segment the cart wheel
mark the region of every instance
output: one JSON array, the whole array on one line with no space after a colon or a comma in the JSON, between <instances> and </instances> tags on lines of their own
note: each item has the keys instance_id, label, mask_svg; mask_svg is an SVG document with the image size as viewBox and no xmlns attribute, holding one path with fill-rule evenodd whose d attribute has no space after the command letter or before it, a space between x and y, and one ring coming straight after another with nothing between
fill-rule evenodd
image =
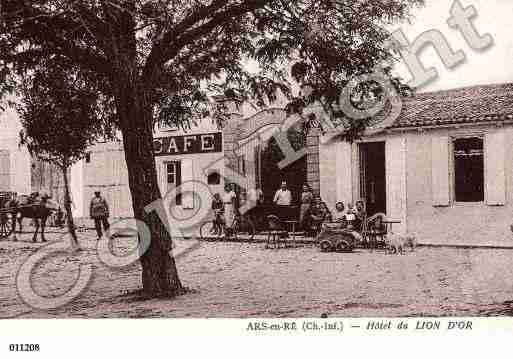
<instances>
[{"instance_id":1,"label":"cart wheel","mask_svg":"<svg viewBox=\"0 0 513 359\"><path fill-rule=\"evenodd\" d=\"M349 252L353 250L353 249L350 243L346 240L340 240L337 242L336 249L337 251L342 252Z\"/></svg>"},{"instance_id":2,"label":"cart wheel","mask_svg":"<svg viewBox=\"0 0 513 359\"><path fill-rule=\"evenodd\" d=\"M332 250L333 249L332 246L331 242L328 240L324 240L320 242L319 246L322 252L328 252Z\"/></svg>"},{"instance_id":3,"label":"cart wheel","mask_svg":"<svg viewBox=\"0 0 513 359\"><path fill-rule=\"evenodd\" d=\"M252 241L256 233L255 227L251 219L243 216L242 216L234 220L232 227L233 237L237 240L239 235L243 235L243 237L250 241Z\"/></svg>"},{"instance_id":4,"label":"cart wheel","mask_svg":"<svg viewBox=\"0 0 513 359\"><path fill-rule=\"evenodd\" d=\"M202 240L210 239L216 237L217 233L214 229L213 221L208 221L204 223L203 223L200 228L200 236Z\"/></svg>"},{"instance_id":5,"label":"cart wheel","mask_svg":"<svg viewBox=\"0 0 513 359\"><path fill-rule=\"evenodd\" d=\"M0 238L5 238L9 237L12 233L13 232L12 223L13 219L11 214L0 214Z\"/></svg>"}]
</instances>

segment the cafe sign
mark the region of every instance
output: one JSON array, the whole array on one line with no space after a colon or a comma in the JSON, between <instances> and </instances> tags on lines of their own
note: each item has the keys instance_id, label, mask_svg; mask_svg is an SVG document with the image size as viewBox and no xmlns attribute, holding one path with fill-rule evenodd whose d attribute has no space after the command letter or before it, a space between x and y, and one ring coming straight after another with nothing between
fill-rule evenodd
<instances>
[{"instance_id":1,"label":"cafe sign","mask_svg":"<svg viewBox=\"0 0 513 359\"><path fill-rule=\"evenodd\" d=\"M222 152L222 135L221 131L216 133L212 133L195 135L176 136L157 138L154 140L153 144L155 156L192 154L203 153Z\"/></svg>"}]
</instances>

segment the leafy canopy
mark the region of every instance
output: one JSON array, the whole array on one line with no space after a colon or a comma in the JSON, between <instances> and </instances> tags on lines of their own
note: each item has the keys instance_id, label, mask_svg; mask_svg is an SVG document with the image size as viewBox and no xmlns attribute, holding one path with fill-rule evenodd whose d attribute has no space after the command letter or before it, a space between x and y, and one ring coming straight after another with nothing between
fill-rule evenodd
<instances>
[{"instance_id":1,"label":"leafy canopy","mask_svg":"<svg viewBox=\"0 0 513 359\"><path fill-rule=\"evenodd\" d=\"M101 124L105 121L101 117L101 111L98 111L99 97L96 87L91 86L94 82L94 78L89 74L79 71L62 58L54 58L24 77L21 88L22 103L16 106L21 118L23 129L20 135L22 144L26 145L31 154L40 159L54 164L63 169L67 169L71 165L85 156L87 148L97 139L106 132Z\"/></svg>"},{"instance_id":2,"label":"leafy canopy","mask_svg":"<svg viewBox=\"0 0 513 359\"><path fill-rule=\"evenodd\" d=\"M389 35L386 29L409 16L411 8L422 4L423 0L71 0L0 0L2 20L0 27L0 74L7 80L8 74L25 72L52 56L63 56L82 70L92 71L104 78L105 87L101 89L104 96L118 99L127 91L135 89L143 95L145 104L152 107L154 121L183 126L191 120L209 115L221 120L226 109L216 107L210 96L214 94L226 94L253 101L256 106L264 106L275 99L280 93L290 100L288 111L300 113L306 105L321 102L332 118L343 117L335 105L341 90L351 76L368 73L378 64L394 60L393 50L384 46L384 41ZM357 105L366 97L381 96L379 86L371 83L359 87L353 99ZM307 96L294 91L293 81L310 86L313 91ZM247 63L251 59L259 64L259 71L249 71ZM125 111L118 101L115 107L104 107L110 111ZM348 125L360 129L366 121L357 121ZM392 79L399 90L404 90L398 79ZM389 67L385 72L391 76Z\"/></svg>"}]
</instances>

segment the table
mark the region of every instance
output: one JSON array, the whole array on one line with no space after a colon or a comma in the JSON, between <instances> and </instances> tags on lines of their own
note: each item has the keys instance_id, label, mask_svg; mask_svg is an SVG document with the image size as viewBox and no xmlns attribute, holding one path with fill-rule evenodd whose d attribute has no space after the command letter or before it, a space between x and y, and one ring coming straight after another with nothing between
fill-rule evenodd
<instances>
[{"instance_id":1,"label":"table","mask_svg":"<svg viewBox=\"0 0 513 359\"><path fill-rule=\"evenodd\" d=\"M287 206L265 205L261 204L248 210L245 214L251 218L256 227L257 231L265 231L267 228L267 216L273 214L279 217L282 222L292 220L296 220L299 216L299 207L295 206Z\"/></svg>"},{"instance_id":2,"label":"table","mask_svg":"<svg viewBox=\"0 0 513 359\"><path fill-rule=\"evenodd\" d=\"M401 220L385 218L385 219L382 220L382 223L387 224L387 228L389 224L390 225L389 230L390 233L393 233L392 229L392 225L395 224L400 224L401 222ZM388 230L387 231L388 233Z\"/></svg>"},{"instance_id":3,"label":"table","mask_svg":"<svg viewBox=\"0 0 513 359\"><path fill-rule=\"evenodd\" d=\"M296 247L297 247L296 239L295 235L296 231L295 225L299 223L297 220L287 220L283 222L289 224L290 224L292 228L292 240L295 248Z\"/></svg>"}]
</instances>

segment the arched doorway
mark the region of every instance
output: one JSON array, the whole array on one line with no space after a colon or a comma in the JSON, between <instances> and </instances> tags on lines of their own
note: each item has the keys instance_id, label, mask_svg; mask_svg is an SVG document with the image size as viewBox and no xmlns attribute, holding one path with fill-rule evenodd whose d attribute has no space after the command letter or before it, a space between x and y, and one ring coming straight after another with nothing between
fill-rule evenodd
<instances>
[{"instance_id":1,"label":"arched doorway","mask_svg":"<svg viewBox=\"0 0 513 359\"><path fill-rule=\"evenodd\" d=\"M293 195L294 205L298 204L302 186L307 180L307 176L319 173L318 159L312 157L316 153L310 153L315 146L308 145L309 153L283 169L279 168L278 163L285 157L272 134L281 128L287 120L292 122L286 136L295 151L307 146L307 137L300 127L302 122L297 121L294 126L294 119L288 116L284 109L272 108L260 112L239 122L235 131L227 135L228 140L232 135L236 143L236 156L241 157L234 160L238 163L239 173L243 173L247 177L248 183L248 188L259 188L263 193L266 204L271 204L276 191L280 186L281 181L286 180ZM229 150L232 146L225 138L225 147ZM316 188L313 182L312 187Z\"/></svg>"},{"instance_id":2,"label":"arched doorway","mask_svg":"<svg viewBox=\"0 0 513 359\"><path fill-rule=\"evenodd\" d=\"M273 136L262 148L260 156L261 168L260 178L261 188L264 194L265 203L272 204L273 198L276 191L280 186L282 181L286 181L292 194L294 204L299 204L301 194L302 186L307 180L307 160L306 156L303 157L284 168L279 168L278 163L285 157L281 151ZM292 130L288 135L290 141L293 147L296 151L305 146L305 140L302 134Z\"/></svg>"}]
</instances>

